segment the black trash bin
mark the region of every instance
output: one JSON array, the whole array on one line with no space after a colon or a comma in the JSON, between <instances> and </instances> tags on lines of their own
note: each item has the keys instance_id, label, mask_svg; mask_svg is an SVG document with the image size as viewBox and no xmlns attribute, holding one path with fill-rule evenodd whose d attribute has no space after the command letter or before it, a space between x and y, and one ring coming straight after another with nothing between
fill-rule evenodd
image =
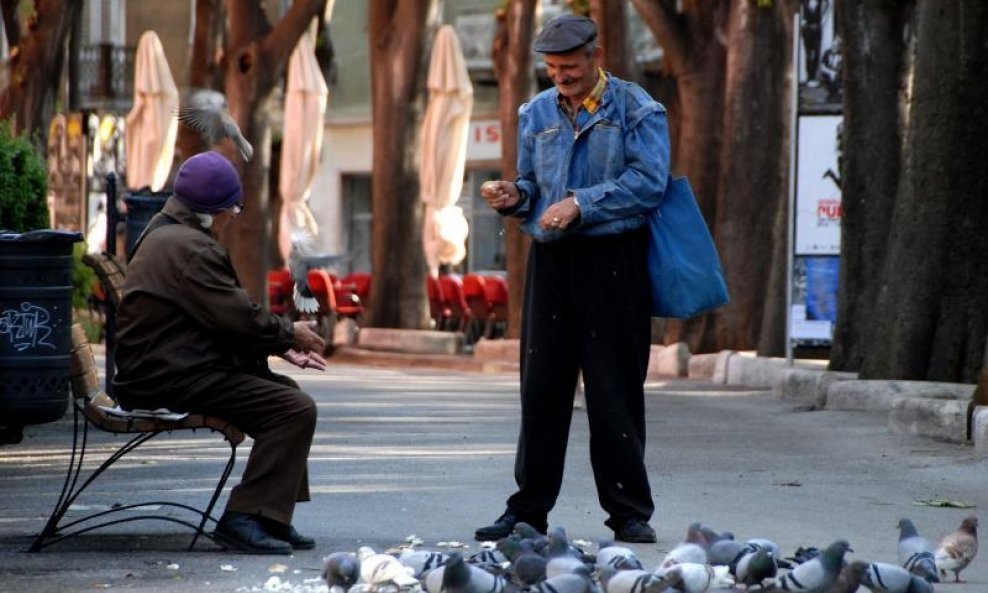
<instances>
[{"instance_id":1,"label":"black trash bin","mask_svg":"<svg viewBox=\"0 0 988 593\"><path fill-rule=\"evenodd\" d=\"M0 230L0 433L19 435L22 426L56 421L65 413L69 400L69 373L71 352L73 249L74 244L83 240L82 233L46 229L19 233Z\"/></svg>"},{"instance_id":2,"label":"black trash bin","mask_svg":"<svg viewBox=\"0 0 988 593\"><path fill-rule=\"evenodd\" d=\"M171 191L164 191L154 192L147 187L137 190L130 190L125 193L123 200L126 206L126 228L125 239L126 253L128 260L133 247L153 216L162 209L167 199L171 195Z\"/></svg>"}]
</instances>

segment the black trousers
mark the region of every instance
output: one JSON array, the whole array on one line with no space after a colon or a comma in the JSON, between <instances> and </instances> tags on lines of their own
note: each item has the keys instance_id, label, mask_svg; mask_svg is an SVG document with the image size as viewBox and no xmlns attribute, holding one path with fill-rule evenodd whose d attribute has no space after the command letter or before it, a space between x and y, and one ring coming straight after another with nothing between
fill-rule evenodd
<instances>
[{"instance_id":1,"label":"black trousers","mask_svg":"<svg viewBox=\"0 0 988 593\"><path fill-rule=\"evenodd\" d=\"M631 518L650 520L654 507L644 462L645 428L643 388L650 349L650 295L645 264L647 231L642 229L612 236L594 237L576 236L549 243L533 243L528 260L521 342L521 425L514 473L519 490L508 499L508 507L524 520L537 524L544 523L560 492L577 380L582 369L590 431L590 455L599 501L609 517L605 524L614 528Z\"/></svg>"}]
</instances>

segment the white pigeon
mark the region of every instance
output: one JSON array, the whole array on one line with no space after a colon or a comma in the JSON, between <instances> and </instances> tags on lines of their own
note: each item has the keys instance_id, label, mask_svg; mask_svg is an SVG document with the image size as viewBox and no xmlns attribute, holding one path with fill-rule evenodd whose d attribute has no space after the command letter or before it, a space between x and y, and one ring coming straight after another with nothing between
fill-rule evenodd
<instances>
[{"instance_id":1,"label":"white pigeon","mask_svg":"<svg viewBox=\"0 0 988 593\"><path fill-rule=\"evenodd\" d=\"M239 127L233 119L228 110L227 100L223 94L211 89L196 88L191 90L187 97L186 104L178 109L178 119L185 124L198 132L211 147L220 143L224 137L229 137L237 148L245 162L249 162L253 154L253 147L243 136Z\"/></svg>"},{"instance_id":2,"label":"white pigeon","mask_svg":"<svg viewBox=\"0 0 988 593\"><path fill-rule=\"evenodd\" d=\"M598 551L595 561L595 566L599 570L606 566L610 566L616 568L625 570L632 569L642 569L643 567L641 562L633 550L627 547L617 545L612 541L600 542Z\"/></svg>"},{"instance_id":3,"label":"white pigeon","mask_svg":"<svg viewBox=\"0 0 988 593\"><path fill-rule=\"evenodd\" d=\"M971 516L963 520L958 530L947 535L939 542L934 552L936 565L942 577L946 577L948 571L954 572L955 582L960 582L959 575L960 571L967 567L978 552L978 543L977 536L978 518Z\"/></svg>"},{"instance_id":4,"label":"white pigeon","mask_svg":"<svg viewBox=\"0 0 988 593\"><path fill-rule=\"evenodd\" d=\"M666 590L669 584L664 577L655 573L637 569L619 569L609 565L605 565L599 571L599 581L604 593L659 593Z\"/></svg>"},{"instance_id":5,"label":"white pigeon","mask_svg":"<svg viewBox=\"0 0 988 593\"><path fill-rule=\"evenodd\" d=\"M935 560L932 546L928 540L920 535L912 521L907 518L901 518L898 523L900 533L897 548L898 563L911 573L932 582L939 582Z\"/></svg>"},{"instance_id":6,"label":"white pigeon","mask_svg":"<svg viewBox=\"0 0 988 593\"><path fill-rule=\"evenodd\" d=\"M714 566L691 563L680 563L670 567L661 575L674 589L683 593L704 593L716 589L732 589L735 583L734 579L730 574L727 566Z\"/></svg>"},{"instance_id":7,"label":"white pigeon","mask_svg":"<svg viewBox=\"0 0 988 593\"><path fill-rule=\"evenodd\" d=\"M442 565L448 559L449 555L445 553L441 552L426 550L405 550L399 554L398 559L404 564L414 569L412 575L417 578L421 578L423 574Z\"/></svg>"},{"instance_id":8,"label":"white pigeon","mask_svg":"<svg viewBox=\"0 0 988 593\"><path fill-rule=\"evenodd\" d=\"M668 552L658 566L655 572L662 572L666 569L677 564L686 563L706 564L708 560L707 552L704 548L695 543L684 542L678 545Z\"/></svg>"},{"instance_id":9,"label":"white pigeon","mask_svg":"<svg viewBox=\"0 0 988 593\"><path fill-rule=\"evenodd\" d=\"M358 549L358 556L360 560L360 575L363 581L375 586L379 586L393 583L401 588L418 584L419 580L414 577L412 568L404 564L397 558L388 554L376 553L371 547L363 546Z\"/></svg>"}]
</instances>

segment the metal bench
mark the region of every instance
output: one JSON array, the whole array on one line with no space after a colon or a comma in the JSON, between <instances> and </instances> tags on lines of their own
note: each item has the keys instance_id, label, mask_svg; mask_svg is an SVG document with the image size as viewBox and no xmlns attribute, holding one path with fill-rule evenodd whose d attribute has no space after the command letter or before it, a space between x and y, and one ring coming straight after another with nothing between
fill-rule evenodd
<instances>
[{"instance_id":1,"label":"metal bench","mask_svg":"<svg viewBox=\"0 0 988 593\"><path fill-rule=\"evenodd\" d=\"M99 375L91 347L81 326L75 325L72 332L73 346L70 378L74 416L72 449L63 486L51 515L42 531L37 535L28 551L35 552L65 539L100 528L127 522L148 519L169 521L189 527L195 531L189 550L193 549L200 536L212 537L206 529L208 523L217 521L211 514L235 464L237 447L245 438L244 433L228 422L217 418L191 413L179 419L164 419L156 417L144 417L120 411L116 401L100 388ZM121 504L76 518L65 516L79 496L109 468L145 443L162 434L200 429L220 433L230 446L230 455L206 507L199 509L183 503L168 501L152 501ZM113 306L119 303L123 282L123 269L111 254L87 256L88 262L96 271ZM129 439L121 445L91 472L83 472L91 428L116 435L130 435ZM192 514L193 521L160 513L118 514L147 507L159 508L164 506L181 509Z\"/></svg>"}]
</instances>

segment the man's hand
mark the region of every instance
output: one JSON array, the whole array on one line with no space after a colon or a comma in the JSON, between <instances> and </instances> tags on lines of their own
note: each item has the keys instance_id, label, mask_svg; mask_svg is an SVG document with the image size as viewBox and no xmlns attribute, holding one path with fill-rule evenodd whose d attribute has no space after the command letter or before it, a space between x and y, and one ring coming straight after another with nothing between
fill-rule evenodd
<instances>
[{"instance_id":1,"label":"man's hand","mask_svg":"<svg viewBox=\"0 0 988 593\"><path fill-rule=\"evenodd\" d=\"M482 184L481 191L482 196L492 208L498 210L512 207L519 203L521 197L516 185L510 181L500 180L488 181Z\"/></svg>"},{"instance_id":2,"label":"man's hand","mask_svg":"<svg viewBox=\"0 0 988 593\"><path fill-rule=\"evenodd\" d=\"M577 221L580 217L580 210L577 205L574 197L570 196L549 206L539 219L538 224L541 229L546 230L564 230Z\"/></svg>"},{"instance_id":3,"label":"man's hand","mask_svg":"<svg viewBox=\"0 0 988 593\"><path fill-rule=\"evenodd\" d=\"M318 334L314 330L315 322L309 321L297 321L293 323L294 329L294 336L293 349L304 354L314 351L321 354L325 348L325 340Z\"/></svg>"},{"instance_id":4,"label":"man's hand","mask_svg":"<svg viewBox=\"0 0 988 593\"><path fill-rule=\"evenodd\" d=\"M315 352L311 352L304 354L293 349L290 349L278 356L302 369L311 368L322 371L327 367L327 361L321 355Z\"/></svg>"}]
</instances>

